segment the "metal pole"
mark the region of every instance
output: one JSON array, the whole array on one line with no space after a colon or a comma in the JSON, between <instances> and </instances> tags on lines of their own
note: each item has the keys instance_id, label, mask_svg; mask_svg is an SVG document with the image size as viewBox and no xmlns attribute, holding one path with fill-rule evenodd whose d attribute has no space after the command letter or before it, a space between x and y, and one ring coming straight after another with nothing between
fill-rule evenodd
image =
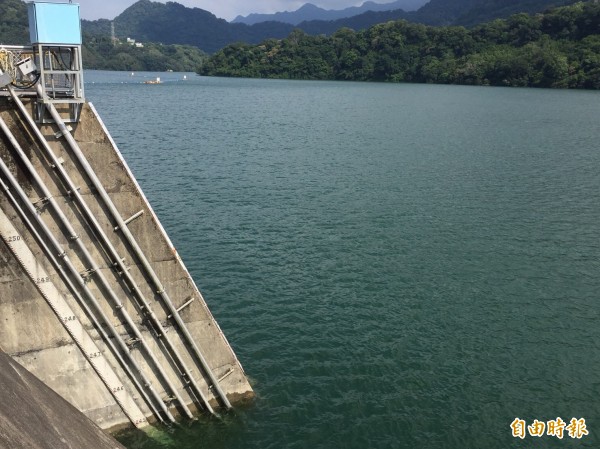
<instances>
[{"instance_id":1,"label":"metal pole","mask_svg":"<svg viewBox=\"0 0 600 449\"><path fill-rule=\"evenodd\" d=\"M94 215L85 202L64 168L31 118L24 108L19 98L14 95L15 102L29 123L46 153L50 158L54 167L67 185L70 193L81 207L96 236L101 240L113 259L109 264L118 265L133 291L142 302L140 309L146 313L156 328L161 342L171 352L171 356L179 365L187 377L186 382L190 382L202 400L208 410L213 413L212 408L192 376L175 347L166 334L160 322L152 310L150 304L146 301L137 285L129 273L121 258L112 244L107 237ZM143 339L129 315L124 309L120 300L111 292L107 282L103 280L103 282L116 305L120 310L123 317L134 331L149 355L171 389L173 394L186 412L189 418L193 418L191 412L176 389L170 382L156 358ZM94 272L99 271L89 256L85 256L93 266L89 268ZM103 274L98 272L98 276L102 280ZM55 111L54 106L50 104L51 109ZM81 241L77 239L77 243L81 246ZM26 155L20 154L22 158Z\"/></svg>"},{"instance_id":2,"label":"metal pole","mask_svg":"<svg viewBox=\"0 0 600 449\"><path fill-rule=\"evenodd\" d=\"M88 361L124 413L135 426L139 427L147 421L143 414L127 390L119 391L113 388L117 385L111 385L107 376L113 380L123 383L109 365L107 359L101 355L106 365L102 368L102 364L96 361L101 359L94 353L100 351L91 337L83 328L83 324L79 321L77 325L78 330L62 320L61 310L74 314L67 304L49 296L47 289L38 287L40 293L57 316L83 355ZM28 217L6 184L0 178L0 185L9 199L14 208L25 224L69 289L78 298L78 303L82 304L82 298ZM85 303L84 309L94 325L113 352L131 378L133 373L128 372L129 367L124 362L121 355L116 349L99 323ZM8 243L9 247L32 281L37 284L34 276L20 257L17 247L12 247L13 243ZM155 410L144 391L140 389L139 383L134 376L132 380L150 407ZM126 396L125 401L121 397L124 393ZM1 215L8 220L3 211ZM92 353L85 349L87 344L87 349L91 349ZM162 420L160 414L156 415ZM126 401L133 404L125 404ZM138 415L137 419L133 414Z\"/></svg>"},{"instance_id":3,"label":"metal pole","mask_svg":"<svg viewBox=\"0 0 600 449\"><path fill-rule=\"evenodd\" d=\"M143 374L140 367L131 356L129 349L104 312L79 275L77 271L57 240L49 229L37 214L35 209L18 183L2 159L0 159L0 169L20 199L45 235L46 241L37 232L23 210L14 202L15 207L40 244L42 248L86 313L102 337L144 398L151 409L160 421L165 422L152 403L129 366L104 330L102 326L58 261L52 251L45 242L50 241L56 253L62 259L74 278L79 280L79 287L83 289L86 296L93 305L99 315L101 320L106 323L115 339L133 367L139 373L142 380L154 395L156 399L160 401L160 397L155 393L149 381ZM5 133L5 122L0 119L0 125ZM12 133L6 136L13 142ZM171 414L166 409L167 417ZM10 197L14 198L11 193Z\"/></svg>"},{"instance_id":4,"label":"metal pole","mask_svg":"<svg viewBox=\"0 0 600 449\"><path fill-rule=\"evenodd\" d=\"M186 382L190 382L205 407L210 413L214 414L212 407L186 365L174 344L168 336L160 321L152 309L151 304L146 299L121 258L116 249L107 236L93 213L90 209L63 166L45 140L41 141L46 154L50 159L55 168L66 185L71 195L79 205L84 215L97 237L101 242L112 259L108 262L114 266L118 266L120 273L125 279L131 290L140 303L138 305L140 312L149 317L158 335L160 335L160 340L175 363L179 365L183 373L187 378Z\"/></svg>"},{"instance_id":5,"label":"metal pole","mask_svg":"<svg viewBox=\"0 0 600 449\"><path fill-rule=\"evenodd\" d=\"M6 127L5 134L8 130L7 136L24 164L30 173L33 179L49 202L71 239L75 240L76 244L88 263L90 270L97 274L101 284L106 290L114 304L115 308L119 310L124 319L131 330L139 340L155 366L175 396L180 398L179 394L168 378L165 372L143 338L140 332L118 298L108 284L106 279L93 260L90 254L76 234L72 226L43 182L37 173L35 169L10 131ZM15 95L11 88L9 88L10 92L22 113L27 117L31 119L19 98ZM175 421L168 409L160 397L155 393L165 413L171 421ZM74 267L73 267L81 286L86 284ZM187 409L187 413L190 418L194 417L184 403L182 408ZM92 296L96 308L100 311L102 310L94 297ZM33 124L32 129L41 135L39 129ZM106 323L111 326L110 321L106 316ZM40 226L45 226L40 218ZM141 373L141 369L137 365L136 369ZM63 250L59 254L65 254ZM57 241L55 245L59 245ZM150 385L148 381L145 382Z\"/></svg>"},{"instance_id":6,"label":"metal pole","mask_svg":"<svg viewBox=\"0 0 600 449\"><path fill-rule=\"evenodd\" d=\"M48 104L48 108L62 135L66 139L76 158L100 195L106 206L115 220L117 225L130 245L138 259L141 263L146 273L153 282L157 292L162 298L170 313L175 320L189 345L191 346L194 354L198 360L221 400L227 409L233 408L232 407L226 395L221 388L218 381L176 309L158 277L133 236L124 221L108 194L79 147L77 143L70 133L64 122L52 104Z\"/></svg>"}]
</instances>

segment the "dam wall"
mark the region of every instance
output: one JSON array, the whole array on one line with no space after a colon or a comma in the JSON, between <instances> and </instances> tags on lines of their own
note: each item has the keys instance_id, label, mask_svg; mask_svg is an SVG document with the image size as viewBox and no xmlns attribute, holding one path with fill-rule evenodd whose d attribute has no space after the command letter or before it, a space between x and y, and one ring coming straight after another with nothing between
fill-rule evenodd
<instances>
[{"instance_id":1,"label":"dam wall","mask_svg":"<svg viewBox=\"0 0 600 449\"><path fill-rule=\"evenodd\" d=\"M124 449L124 447L100 429L88 418L76 409L29 372L0 350L0 418L0 449L14 449L18 448L37 449Z\"/></svg>"},{"instance_id":2,"label":"dam wall","mask_svg":"<svg viewBox=\"0 0 600 449\"><path fill-rule=\"evenodd\" d=\"M143 427L154 422L171 422L182 417L192 419L200 413L215 414L253 396L253 392L241 365L119 151L92 105L84 103L78 120L67 127L59 119L69 117L69 107L54 110L59 117L47 114L45 124L33 123L38 100L35 96L20 98L0 94L0 260L0 343L7 354L102 428L114 430L130 426Z\"/></svg>"}]
</instances>

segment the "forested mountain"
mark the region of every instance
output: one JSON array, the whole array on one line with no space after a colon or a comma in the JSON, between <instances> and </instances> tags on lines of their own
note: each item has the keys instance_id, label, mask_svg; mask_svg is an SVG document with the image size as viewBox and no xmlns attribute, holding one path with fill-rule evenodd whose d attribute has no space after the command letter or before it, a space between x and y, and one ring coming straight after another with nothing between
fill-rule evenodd
<instances>
[{"instance_id":1,"label":"forested mountain","mask_svg":"<svg viewBox=\"0 0 600 449\"><path fill-rule=\"evenodd\" d=\"M196 46L211 54L229 43L240 42L255 44L269 38L281 39L293 31L294 25L277 22L264 22L249 26L241 23L229 23L200 8L188 8L175 2L160 3L147 0L140 0L114 19L116 34L120 37L131 37L142 41L161 42L165 44L183 44ZM307 21L300 23L297 27L310 34L317 35L323 34L330 35L340 28L348 27L358 31L390 20L405 19L410 21L434 25L469 25L523 11L528 12L542 11L550 6L563 4L575 0L432 0L417 11L407 12L400 10L381 12L369 12L352 17L333 21ZM83 21L83 28L86 33L106 36L110 35L110 23L107 19L96 21Z\"/></svg>"},{"instance_id":2,"label":"forested mountain","mask_svg":"<svg viewBox=\"0 0 600 449\"><path fill-rule=\"evenodd\" d=\"M212 53L230 43L241 41L251 43L257 43L269 37L282 38L288 35L293 29L293 25L276 22L266 22L251 26L243 24L233 24L218 18L210 12L197 8L188 8L175 2L160 3L147 0L139 0L114 19L116 35L123 38L128 37L141 41L159 42L165 44L183 44L196 46L206 52ZM83 30L89 34L110 36L110 21L106 20L82 21Z\"/></svg>"},{"instance_id":3,"label":"forested mountain","mask_svg":"<svg viewBox=\"0 0 600 449\"><path fill-rule=\"evenodd\" d=\"M105 37L85 36L83 50L83 66L87 69L97 69L131 71L196 71L207 55L196 47L185 45L165 45L147 42L141 48L122 42L113 45L110 39Z\"/></svg>"},{"instance_id":4,"label":"forested mountain","mask_svg":"<svg viewBox=\"0 0 600 449\"><path fill-rule=\"evenodd\" d=\"M302 22L315 20L328 21L351 17L370 11L388 11L401 9L405 11L415 11L424 5L429 0L396 0L396 1L385 3L378 3L371 1L366 1L360 6L351 7L340 10L327 10L310 3L306 3L296 11L291 11L279 12L272 14L251 14L245 17L237 16L231 23L243 23L250 25L267 21L275 21L297 25Z\"/></svg>"},{"instance_id":5,"label":"forested mountain","mask_svg":"<svg viewBox=\"0 0 600 449\"><path fill-rule=\"evenodd\" d=\"M109 34L104 36L91 36L84 32L83 41L83 64L85 68L139 71L143 70L160 71L170 70L177 71L195 71L207 55L196 47L181 45L161 45L147 42L141 48L124 42L113 44ZM27 45L29 41L27 10L26 4L20 0L0 0L0 44L13 45Z\"/></svg>"},{"instance_id":6,"label":"forested mountain","mask_svg":"<svg viewBox=\"0 0 600 449\"><path fill-rule=\"evenodd\" d=\"M299 26L316 35L310 35L287 24L269 22L256 25L230 24L199 8L188 8L173 2L165 4L142 0L125 10L115 21L119 43L114 44L110 38L110 21L104 20L84 23L84 67L124 70L191 70L201 65L200 73L208 75L285 78L422 82L527 86L600 88L600 3L596 0L560 7L537 15L517 14L505 20L498 19L467 29L460 26L428 26L403 20L389 21L390 12L372 12L335 22L304 22ZM399 14L428 23L472 24L518 10L537 11L562 0L432 0L416 12ZM0 0L0 43L26 44L28 40L26 4L19 0ZM170 43L200 43L212 50L226 46L209 59L195 46L165 45ZM127 35L145 42L141 48L122 42ZM259 46L242 43L225 46L228 41L256 42L261 35L267 36ZM379 24L367 29L365 24L370 22ZM344 24L353 28L340 28Z\"/></svg>"},{"instance_id":7,"label":"forested mountain","mask_svg":"<svg viewBox=\"0 0 600 449\"><path fill-rule=\"evenodd\" d=\"M330 37L309 35L297 29L285 40L268 39L259 45L236 44L228 46L206 60L198 73L205 75L297 79L377 81L546 87L567 87L600 89L600 3L590 1L554 9L534 16L522 13L467 29L463 27L436 27L410 23L404 20L383 23L359 32L346 28L338 30Z\"/></svg>"},{"instance_id":8,"label":"forested mountain","mask_svg":"<svg viewBox=\"0 0 600 449\"><path fill-rule=\"evenodd\" d=\"M438 26L460 25L465 26L471 26L499 18L506 18L513 14L522 12L529 13L540 12L550 7L573 3L578 0L432 0L415 12L406 12L402 10L396 10L377 12L372 11L356 16L329 22L315 21L310 21L299 24L299 28L312 35L325 34L329 35L342 28L350 28L356 31L365 29L379 23L396 20L404 19L412 22Z\"/></svg>"},{"instance_id":9,"label":"forested mountain","mask_svg":"<svg viewBox=\"0 0 600 449\"><path fill-rule=\"evenodd\" d=\"M540 12L552 6L558 6L575 2L577 0L432 0L408 18L409 20L430 25L457 25L470 26L499 18L506 18L510 15L523 12L528 13Z\"/></svg>"},{"instance_id":10,"label":"forested mountain","mask_svg":"<svg viewBox=\"0 0 600 449\"><path fill-rule=\"evenodd\" d=\"M0 44L23 44L29 40L27 9L25 4L20 0L0 0Z\"/></svg>"}]
</instances>

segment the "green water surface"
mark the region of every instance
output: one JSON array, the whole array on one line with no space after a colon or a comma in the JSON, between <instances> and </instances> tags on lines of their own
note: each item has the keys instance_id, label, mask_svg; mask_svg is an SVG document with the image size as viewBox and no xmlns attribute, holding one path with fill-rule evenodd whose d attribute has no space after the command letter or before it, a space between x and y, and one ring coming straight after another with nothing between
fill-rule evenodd
<instances>
[{"instance_id":1,"label":"green water surface","mask_svg":"<svg viewBox=\"0 0 600 449\"><path fill-rule=\"evenodd\" d=\"M600 299L600 92L417 85L218 79L162 73L163 84L154 87L133 82L128 73L88 72L86 95L97 107L239 357L258 395L255 402L217 420L206 419L153 433L151 439L133 435L122 438L128 448L374 448L553 448L598 447L600 440ZM548 437L513 438L510 425L514 419L537 420L585 418L589 434L581 439Z\"/></svg>"}]
</instances>

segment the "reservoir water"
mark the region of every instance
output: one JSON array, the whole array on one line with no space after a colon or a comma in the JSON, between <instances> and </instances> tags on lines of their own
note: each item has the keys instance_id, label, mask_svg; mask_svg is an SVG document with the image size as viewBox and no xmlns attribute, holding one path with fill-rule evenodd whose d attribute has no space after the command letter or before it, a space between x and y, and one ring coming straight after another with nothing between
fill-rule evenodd
<instances>
[{"instance_id":1,"label":"reservoir water","mask_svg":"<svg viewBox=\"0 0 600 449\"><path fill-rule=\"evenodd\" d=\"M87 72L86 95L100 113L253 382L258 400L217 421L209 419L158 432L151 438L123 437L128 448L210 449L266 448L483 448L487 449L599 447L600 441L600 92L473 87L202 78L191 74L143 74ZM526 422L584 419L587 431L581 439L549 435L513 437L511 425L517 417ZM142 77L162 76L163 85L141 85Z\"/></svg>"}]
</instances>

